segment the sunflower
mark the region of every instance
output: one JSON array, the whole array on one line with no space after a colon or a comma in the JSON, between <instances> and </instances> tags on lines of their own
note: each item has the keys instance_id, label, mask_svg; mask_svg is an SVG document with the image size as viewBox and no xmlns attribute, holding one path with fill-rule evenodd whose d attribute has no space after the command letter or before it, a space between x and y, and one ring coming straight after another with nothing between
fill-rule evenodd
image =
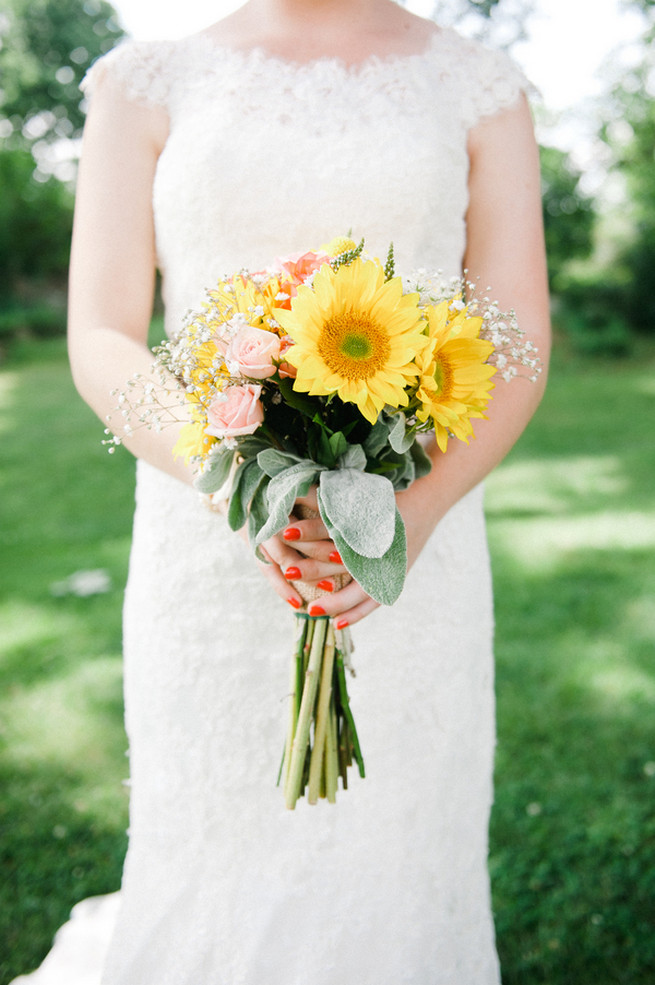
<instances>
[{"instance_id":1,"label":"sunflower","mask_svg":"<svg viewBox=\"0 0 655 985\"><path fill-rule=\"evenodd\" d=\"M413 359L428 345L417 294L403 295L400 277L385 282L384 270L378 263L358 259L335 271L326 263L316 274L311 287L301 286L290 310L277 313L280 323L295 343L286 353L286 360L298 370L293 389L316 395L337 395L342 401L354 403L369 422L374 423L385 404L395 408L408 405L406 389L415 379L419 371Z\"/></svg>"},{"instance_id":2,"label":"sunflower","mask_svg":"<svg viewBox=\"0 0 655 985\"><path fill-rule=\"evenodd\" d=\"M446 451L449 434L467 442L473 434L471 419L483 417L494 384L490 381L496 369L486 362L493 350L493 343L479 338L483 318L470 316L466 307L454 308L452 301L448 300L427 309L429 345L417 358L420 374L416 397L420 404L416 414L418 420L423 423L431 417L437 442L442 451Z\"/></svg>"}]
</instances>

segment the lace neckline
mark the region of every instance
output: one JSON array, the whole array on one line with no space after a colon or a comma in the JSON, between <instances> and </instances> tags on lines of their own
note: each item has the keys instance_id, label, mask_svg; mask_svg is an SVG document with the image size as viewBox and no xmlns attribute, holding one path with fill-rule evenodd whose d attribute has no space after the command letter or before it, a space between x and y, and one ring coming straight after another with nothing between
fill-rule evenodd
<instances>
[{"instance_id":1,"label":"lace neckline","mask_svg":"<svg viewBox=\"0 0 655 985\"><path fill-rule=\"evenodd\" d=\"M427 44L422 51L407 54L393 53L385 55L372 54L351 65L339 55L324 55L303 62L291 60L275 54L260 46L245 49L235 48L204 33L189 36L178 43L186 47L197 48L211 58L221 57L243 67L266 68L285 76L304 77L317 73L332 73L345 77L359 78L383 70L420 66L424 62L429 61L440 43L453 32L446 28L438 27L432 33Z\"/></svg>"}]
</instances>

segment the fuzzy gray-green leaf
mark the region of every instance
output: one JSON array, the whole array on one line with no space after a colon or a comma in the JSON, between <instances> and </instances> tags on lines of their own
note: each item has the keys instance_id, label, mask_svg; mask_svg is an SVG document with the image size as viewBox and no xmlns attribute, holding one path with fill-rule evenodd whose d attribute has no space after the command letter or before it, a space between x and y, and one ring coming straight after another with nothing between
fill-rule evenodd
<instances>
[{"instance_id":1,"label":"fuzzy gray-green leaf","mask_svg":"<svg viewBox=\"0 0 655 985\"><path fill-rule=\"evenodd\" d=\"M394 538L389 548L381 558L367 558L352 550L340 535L338 530L332 526L321 508L321 515L346 567L350 573L372 599L383 605L392 605L401 594L405 581L407 566L406 535L403 521L398 509L395 512ZM322 504L319 489L319 509Z\"/></svg>"},{"instance_id":2,"label":"fuzzy gray-green leaf","mask_svg":"<svg viewBox=\"0 0 655 985\"><path fill-rule=\"evenodd\" d=\"M388 550L394 538L395 499L393 487L387 478L353 469L341 469L321 472L319 486L323 508L333 527L338 530L344 541L357 553L366 557L379 558Z\"/></svg>"},{"instance_id":3,"label":"fuzzy gray-green leaf","mask_svg":"<svg viewBox=\"0 0 655 985\"><path fill-rule=\"evenodd\" d=\"M231 449L221 446L221 450L211 455L208 466L194 481L193 485L200 493L211 494L222 488L228 478L236 453L235 449Z\"/></svg>"}]
</instances>

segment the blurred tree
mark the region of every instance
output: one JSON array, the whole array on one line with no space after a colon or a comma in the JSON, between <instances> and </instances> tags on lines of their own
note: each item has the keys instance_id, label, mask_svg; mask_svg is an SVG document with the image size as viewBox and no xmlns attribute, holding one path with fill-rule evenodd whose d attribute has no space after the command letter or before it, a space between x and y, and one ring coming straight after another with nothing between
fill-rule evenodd
<instances>
[{"instance_id":1,"label":"blurred tree","mask_svg":"<svg viewBox=\"0 0 655 985\"><path fill-rule=\"evenodd\" d=\"M592 252L595 217L594 201L580 190L581 173L572 163L568 154L559 148L543 145L540 150L542 174L542 188L545 234L549 265L549 276L551 288L556 293L566 287L566 272L572 260L588 258Z\"/></svg>"},{"instance_id":2,"label":"blurred tree","mask_svg":"<svg viewBox=\"0 0 655 985\"><path fill-rule=\"evenodd\" d=\"M28 149L19 147L7 148L0 153L0 275L0 294L5 304L10 302L25 279L55 277L66 271L72 223L72 191L53 176L42 182L34 181L34 159Z\"/></svg>"},{"instance_id":3,"label":"blurred tree","mask_svg":"<svg viewBox=\"0 0 655 985\"><path fill-rule=\"evenodd\" d=\"M611 276L621 285L625 299L625 312L633 327L640 332L655 333L655 295L652 290L655 268L655 0L624 0L644 14L644 30L638 45L633 47L630 65L621 64L616 81L611 91L608 111L602 134L612 153L614 170L622 179L626 200L621 205L622 218L627 221L629 231L618 253Z\"/></svg>"},{"instance_id":4,"label":"blurred tree","mask_svg":"<svg viewBox=\"0 0 655 985\"><path fill-rule=\"evenodd\" d=\"M80 105L83 98L78 86L88 67L101 54L113 47L123 33L112 7L103 0L5 0L0 14L0 304L9 308L17 296L33 293L36 285L48 278L66 275L72 219L72 188L57 177L73 179L71 141L79 136L84 120ZM31 282L31 292L24 291L26 283Z\"/></svg>"},{"instance_id":5,"label":"blurred tree","mask_svg":"<svg viewBox=\"0 0 655 985\"><path fill-rule=\"evenodd\" d=\"M14 144L19 136L28 144L35 141L73 138L78 135L83 125L79 84L90 64L101 54L112 48L123 33L113 8L103 0L3 0L3 10L0 16L0 76L2 83L0 94L0 114L4 139L14 136Z\"/></svg>"}]
</instances>

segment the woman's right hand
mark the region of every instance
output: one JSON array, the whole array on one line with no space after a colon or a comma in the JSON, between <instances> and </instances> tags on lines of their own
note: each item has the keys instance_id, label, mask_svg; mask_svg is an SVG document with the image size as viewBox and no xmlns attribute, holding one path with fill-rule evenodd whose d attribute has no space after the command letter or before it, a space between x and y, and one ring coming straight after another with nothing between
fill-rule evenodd
<instances>
[{"instance_id":1,"label":"woman's right hand","mask_svg":"<svg viewBox=\"0 0 655 985\"><path fill-rule=\"evenodd\" d=\"M299 520L293 512L284 530L262 543L261 550L270 563L258 562L262 572L278 595L296 609L305 605L302 596L292 583L300 581L327 593L335 591L334 576L346 573L346 568L342 563L335 546L319 516ZM315 491L311 490L307 497L300 498L296 503L316 511L317 507Z\"/></svg>"}]
</instances>

